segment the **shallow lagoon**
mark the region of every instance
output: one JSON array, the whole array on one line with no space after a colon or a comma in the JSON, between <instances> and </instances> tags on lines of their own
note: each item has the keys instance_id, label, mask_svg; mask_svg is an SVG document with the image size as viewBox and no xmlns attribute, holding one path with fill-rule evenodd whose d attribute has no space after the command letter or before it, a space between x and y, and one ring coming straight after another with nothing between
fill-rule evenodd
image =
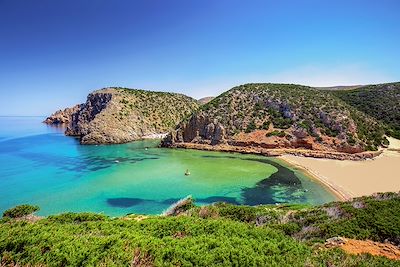
<instances>
[{"instance_id":1,"label":"shallow lagoon","mask_svg":"<svg viewBox=\"0 0 400 267\"><path fill-rule=\"evenodd\" d=\"M328 190L296 169L277 159L251 155L202 151L158 148L159 140L141 141L119 145L82 146L75 138L63 136L63 129L47 126L40 123L43 118L35 117L0 117L0 123L5 127L0 130L0 212L15 205L25 203L38 204L41 208L39 214L46 215L69 211L82 211L103 212L109 215L116 216L134 213L156 214L161 212L172 203L185 196L192 195L199 204L207 204L218 201L252 205L272 203L304 203L319 204L336 199ZM186 168L192 175L185 176Z\"/></svg>"}]
</instances>

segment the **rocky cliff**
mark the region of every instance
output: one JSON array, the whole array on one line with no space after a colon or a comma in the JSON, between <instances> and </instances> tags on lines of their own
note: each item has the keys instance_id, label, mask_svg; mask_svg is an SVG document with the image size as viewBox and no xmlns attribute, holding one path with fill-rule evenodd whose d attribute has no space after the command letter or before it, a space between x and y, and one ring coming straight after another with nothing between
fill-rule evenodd
<instances>
[{"instance_id":1,"label":"rocky cliff","mask_svg":"<svg viewBox=\"0 0 400 267\"><path fill-rule=\"evenodd\" d=\"M47 124L68 124L71 122L73 114L77 113L81 108L82 106L82 104L78 104L71 108L66 108L63 110L59 110L54 113L45 119L43 122Z\"/></svg>"},{"instance_id":2,"label":"rocky cliff","mask_svg":"<svg viewBox=\"0 0 400 267\"><path fill-rule=\"evenodd\" d=\"M68 118L69 123L66 131L66 135L75 136L79 137L82 144L107 144L124 143L143 138L148 135L160 134L172 130L181 120L189 115L198 108L198 104L196 100L180 94L148 91L122 88L105 88L89 94L85 103L79 106Z\"/></svg>"},{"instance_id":3,"label":"rocky cliff","mask_svg":"<svg viewBox=\"0 0 400 267\"><path fill-rule=\"evenodd\" d=\"M384 136L384 130L381 124L371 117L351 107L331 93L304 86L284 84L246 84L232 89L217 97L179 124L177 128L168 135L163 142L163 146L180 146L186 143L209 145L226 145L230 146L269 149L283 148L288 149L305 149L334 152L355 153L376 149L387 142Z\"/></svg>"}]
</instances>

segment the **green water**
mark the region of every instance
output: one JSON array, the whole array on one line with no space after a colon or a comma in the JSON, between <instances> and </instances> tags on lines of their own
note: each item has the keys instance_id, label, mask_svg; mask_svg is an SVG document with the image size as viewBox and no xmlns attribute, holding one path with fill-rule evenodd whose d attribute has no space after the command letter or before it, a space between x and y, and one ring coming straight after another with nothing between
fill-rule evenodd
<instances>
[{"instance_id":1,"label":"green water","mask_svg":"<svg viewBox=\"0 0 400 267\"><path fill-rule=\"evenodd\" d=\"M39 214L46 215L69 211L83 211L102 212L109 215L116 216L134 213L154 214L162 212L172 203L188 195L192 195L196 199L198 204L207 204L219 201L250 205L278 203L307 203L318 204L334 200L334 196L323 187L306 176L299 171L276 159L252 155L158 148L159 140L141 141L120 145L81 146L76 139L64 136L61 129L45 127L41 123L26 132L20 123L27 124L40 121L28 118L29 123L8 119L9 125L17 124L19 130L0 133L0 212L14 205L25 203L38 204L41 208ZM187 168L192 175L185 176Z\"/></svg>"}]
</instances>

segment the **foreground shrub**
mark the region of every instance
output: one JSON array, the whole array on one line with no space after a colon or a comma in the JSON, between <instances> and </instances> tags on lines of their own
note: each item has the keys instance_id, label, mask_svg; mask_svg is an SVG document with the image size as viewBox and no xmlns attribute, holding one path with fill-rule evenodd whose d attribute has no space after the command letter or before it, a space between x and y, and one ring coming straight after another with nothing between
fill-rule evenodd
<instances>
[{"instance_id":1,"label":"foreground shrub","mask_svg":"<svg viewBox=\"0 0 400 267\"><path fill-rule=\"evenodd\" d=\"M257 212L255 208L247 206L237 206L229 204L223 203L217 203L216 206L218 210L219 215L222 217L231 219L236 221L245 222L253 222L255 221L257 216Z\"/></svg>"},{"instance_id":2,"label":"foreground shrub","mask_svg":"<svg viewBox=\"0 0 400 267\"><path fill-rule=\"evenodd\" d=\"M108 217L108 216L102 214L90 213L74 213L70 212L72 213L68 213L57 215L49 216L48 219L50 221L54 221L64 223L70 223L74 222L79 223L79 222L98 221L103 221L109 218Z\"/></svg>"},{"instance_id":3,"label":"foreground shrub","mask_svg":"<svg viewBox=\"0 0 400 267\"><path fill-rule=\"evenodd\" d=\"M200 208L192 208L179 216L149 216L140 220L132 219L132 216L120 218L110 218L104 215L89 213L69 213L48 217L33 223L12 219L0 221L0 266L334 266L338 267L357 266L399 266L399 261L368 255L349 255L338 249L327 249L316 242L324 243L327 238L338 235L351 238L394 241L399 235L400 194L380 194L376 196L357 199L351 202L336 202L317 207L307 207L303 205L259 206L255 207L230 205L222 203Z\"/></svg>"},{"instance_id":4,"label":"foreground shrub","mask_svg":"<svg viewBox=\"0 0 400 267\"><path fill-rule=\"evenodd\" d=\"M163 212L163 216L175 216L180 214L194 207L194 199L190 195L178 201L170 206L167 210Z\"/></svg>"},{"instance_id":5,"label":"foreground shrub","mask_svg":"<svg viewBox=\"0 0 400 267\"><path fill-rule=\"evenodd\" d=\"M25 204L24 205L20 205L13 208L7 210L3 213L3 217L14 218L18 218L29 215L39 210L39 208L38 206L34 206Z\"/></svg>"}]
</instances>

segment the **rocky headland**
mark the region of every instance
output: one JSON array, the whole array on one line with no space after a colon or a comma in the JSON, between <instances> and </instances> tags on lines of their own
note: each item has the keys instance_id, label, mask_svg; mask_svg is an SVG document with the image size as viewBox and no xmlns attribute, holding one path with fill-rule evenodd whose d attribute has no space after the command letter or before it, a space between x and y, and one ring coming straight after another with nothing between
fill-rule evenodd
<instances>
[{"instance_id":1,"label":"rocky headland","mask_svg":"<svg viewBox=\"0 0 400 267\"><path fill-rule=\"evenodd\" d=\"M162 145L168 147L181 147L212 150L232 151L246 153L257 153L265 155L280 155L284 153L315 157L360 160L370 158L379 155L378 148L386 145L387 141L384 135L384 128L382 124L373 118L351 107L331 93L306 86L283 84L246 84L232 89L224 93L203 106L180 124L164 139Z\"/></svg>"},{"instance_id":2,"label":"rocky headland","mask_svg":"<svg viewBox=\"0 0 400 267\"><path fill-rule=\"evenodd\" d=\"M83 104L78 104L73 107L69 108L65 108L64 110L59 110L52 114L43 121L44 123L49 124L62 124L66 125L70 123L72 120L72 118L73 114L77 113L82 107Z\"/></svg>"},{"instance_id":3,"label":"rocky headland","mask_svg":"<svg viewBox=\"0 0 400 267\"><path fill-rule=\"evenodd\" d=\"M79 137L82 144L111 144L124 143L140 139L147 136L158 136L172 130L182 119L190 115L199 106L196 100L181 94L158 92L121 88L105 88L89 94L85 103L66 110L57 112L44 121L47 123L55 123L56 120L51 118L63 118L63 122L67 124L66 135Z\"/></svg>"},{"instance_id":4,"label":"rocky headland","mask_svg":"<svg viewBox=\"0 0 400 267\"><path fill-rule=\"evenodd\" d=\"M389 144L384 134L390 134L388 124L373 114L361 110L362 105L358 103L354 104L343 97L344 94L352 96L356 93L362 97L361 91L364 87L350 88L330 90L290 84L263 84L259 83L237 86L215 98L209 97L197 101L181 94L148 91L122 88L105 88L89 94L85 103L56 112L46 119L44 123L55 124L63 124L67 126L66 135L79 137L82 144L105 144L124 143L144 138L163 137L162 146L261 154L269 156L289 154L320 158L361 160L375 157L380 154L379 149ZM378 85L380 90L393 99L392 89L399 84ZM384 113L384 106L380 105L381 113ZM374 90L373 85L364 88Z\"/></svg>"}]
</instances>

